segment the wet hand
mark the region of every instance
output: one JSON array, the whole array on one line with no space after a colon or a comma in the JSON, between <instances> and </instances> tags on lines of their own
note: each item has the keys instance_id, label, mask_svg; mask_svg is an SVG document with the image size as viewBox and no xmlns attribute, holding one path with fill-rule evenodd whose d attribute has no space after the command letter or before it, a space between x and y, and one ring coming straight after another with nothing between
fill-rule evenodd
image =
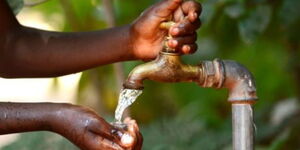
<instances>
[{"instance_id":1,"label":"wet hand","mask_svg":"<svg viewBox=\"0 0 300 150\"><path fill-rule=\"evenodd\" d=\"M168 34L172 35L173 39L167 41L168 46L174 49L178 52L184 54L190 54L196 52L197 46L195 42L197 38L196 31L200 26L201 24L199 17L201 13L201 5L193 0L187 1L182 2L182 0L162 0L162 1L154 5L146 10L131 26L131 30L132 44L134 56L138 59L146 60L153 59L157 56L159 52L163 47L164 42L165 38ZM173 20L177 23L167 31L159 28L160 24L164 22L169 20Z\"/></svg>"},{"instance_id":2,"label":"wet hand","mask_svg":"<svg viewBox=\"0 0 300 150\"><path fill-rule=\"evenodd\" d=\"M52 117L53 131L60 134L68 139L73 143L79 147L80 149L87 150L140 150L142 145L142 137L140 133L137 125L134 120L126 119L124 123L127 124L127 130L118 129L107 123L104 119L99 116L92 110L85 107L78 106L65 104L55 113L56 114Z\"/></svg>"},{"instance_id":3,"label":"wet hand","mask_svg":"<svg viewBox=\"0 0 300 150\"><path fill-rule=\"evenodd\" d=\"M121 141L122 145L126 147L126 150L142 150L143 138L140 132L139 133L139 128L135 120L130 119L132 118L127 117L126 119L125 117L124 123L126 124L127 128L125 132L124 131L122 138L121 136Z\"/></svg>"}]
</instances>

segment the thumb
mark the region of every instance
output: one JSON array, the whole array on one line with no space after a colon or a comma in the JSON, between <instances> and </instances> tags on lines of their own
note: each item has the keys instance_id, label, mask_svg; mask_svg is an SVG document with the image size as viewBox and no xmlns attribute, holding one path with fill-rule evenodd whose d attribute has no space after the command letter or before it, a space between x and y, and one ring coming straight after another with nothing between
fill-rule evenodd
<instances>
[{"instance_id":1,"label":"thumb","mask_svg":"<svg viewBox=\"0 0 300 150\"><path fill-rule=\"evenodd\" d=\"M158 3L152 7L154 9L150 10L154 13L154 16L158 17L160 19L166 19L173 14L175 10L179 7L182 1L183 0L162 0L162 1Z\"/></svg>"}]
</instances>

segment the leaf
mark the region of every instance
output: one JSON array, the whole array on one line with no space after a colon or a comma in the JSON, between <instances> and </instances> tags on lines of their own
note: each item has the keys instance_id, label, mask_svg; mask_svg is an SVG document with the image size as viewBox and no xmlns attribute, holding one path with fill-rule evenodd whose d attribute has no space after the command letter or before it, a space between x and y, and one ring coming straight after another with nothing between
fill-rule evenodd
<instances>
[{"instance_id":1,"label":"leaf","mask_svg":"<svg viewBox=\"0 0 300 150\"><path fill-rule=\"evenodd\" d=\"M239 21L238 26L240 35L243 41L247 43L251 43L255 40L256 40L258 36L262 34L266 29L270 22L271 18L271 7L266 5L260 5L256 7L256 8L249 12L249 14L244 18Z\"/></svg>"}]
</instances>

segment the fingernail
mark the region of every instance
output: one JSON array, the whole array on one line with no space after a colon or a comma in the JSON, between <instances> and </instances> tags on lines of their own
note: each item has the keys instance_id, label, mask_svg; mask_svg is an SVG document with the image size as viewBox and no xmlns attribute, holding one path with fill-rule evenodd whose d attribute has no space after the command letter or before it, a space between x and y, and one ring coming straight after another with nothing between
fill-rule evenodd
<instances>
[{"instance_id":1,"label":"fingernail","mask_svg":"<svg viewBox=\"0 0 300 150\"><path fill-rule=\"evenodd\" d=\"M177 35L179 32L179 28L174 28L172 31L174 35Z\"/></svg>"},{"instance_id":2,"label":"fingernail","mask_svg":"<svg viewBox=\"0 0 300 150\"><path fill-rule=\"evenodd\" d=\"M195 19L198 17L198 14L195 12L194 11L193 16Z\"/></svg>"},{"instance_id":3,"label":"fingernail","mask_svg":"<svg viewBox=\"0 0 300 150\"><path fill-rule=\"evenodd\" d=\"M128 147L126 146L131 146L134 140L132 136L126 133L122 136L121 141L121 142L124 146Z\"/></svg>"},{"instance_id":4,"label":"fingernail","mask_svg":"<svg viewBox=\"0 0 300 150\"><path fill-rule=\"evenodd\" d=\"M120 139L123 135L123 133L116 129L112 129L111 132L112 134L118 136Z\"/></svg>"},{"instance_id":5,"label":"fingernail","mask_svg":"<svg viewBox=\"0 0 300 150\"><path fill-rule=\"evenodd\" d=\"M186 45L185 44L183 48L184 52L185 53L189 53L190 51L190 46Z\"/></svg>"},{"instance_id":6,"label":"fingernail","mask_svg":"<svg viewBox=\"0 0 300 150\"><path fill-rule=\"evenodd\" d=\"M175 40L171 40L171 45L174 47L176 47L178 43L179 42Z\"/></svg>"}]
</instances>

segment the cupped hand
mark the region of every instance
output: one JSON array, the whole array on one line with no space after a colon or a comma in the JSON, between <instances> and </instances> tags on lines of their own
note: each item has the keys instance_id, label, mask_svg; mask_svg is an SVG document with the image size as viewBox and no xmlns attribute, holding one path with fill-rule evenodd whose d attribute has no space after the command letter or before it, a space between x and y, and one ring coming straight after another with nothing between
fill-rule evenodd
<instances>
[{"instance_id":1,"label":"cupped hand","mask_svg":"<svg viewBox=\"0 0 300 150\"><path fill-rule=\"evenodd\" d=\"M146 60L153 59L157 56L159 52L163 47L165 38L168 34L172 35L172 39L167 41L168 46L174 49L178 52L184 54L189 54L194 53L197 49L196 41L197 39L196 31L201 25L199 17L201 13L202 8L200 4L193 0L186 1L182 2L182 0L163 0L149 8L144 12L142 14L131 26L131 30L132 44L134 56L138 59ZM167 31L160 29L160 24L166 21L172 20L177 23Z\"/></svg>"},{"instance_id":2,"label":"cupped hand","mask_svg":"<svg viewBox=\"0 0 300 150\"><path fill-rule=\"evenodd\" d=\"M139 129L135 121L130 119L126 119L124 123L127 125L127 130L120 129L115 127L108 123L102 118L99 116L92 110L88 108L74 105L65 104L57 111L56 111L54 116L51 120L53 125L52 130L55 132L60 134L68 139L73 143L83 150L140 150L142 145L142 136L139 131Z\"/></svg>"},{"instance_id":3,"label":"cupped hand","mask_svg":"<svg viewBox=\"0 0 300 150\"><path fill-rule=\"evenodd\" d=\"M121 138L121 145L122 145L127 148L127 150L142 150L143 138L140 132L139 133L139 128L135 120L130 119L132 118L127 117L126 119L125 117L124 123L126 126L126 130Z\"/></svg>"}]
</instances>

